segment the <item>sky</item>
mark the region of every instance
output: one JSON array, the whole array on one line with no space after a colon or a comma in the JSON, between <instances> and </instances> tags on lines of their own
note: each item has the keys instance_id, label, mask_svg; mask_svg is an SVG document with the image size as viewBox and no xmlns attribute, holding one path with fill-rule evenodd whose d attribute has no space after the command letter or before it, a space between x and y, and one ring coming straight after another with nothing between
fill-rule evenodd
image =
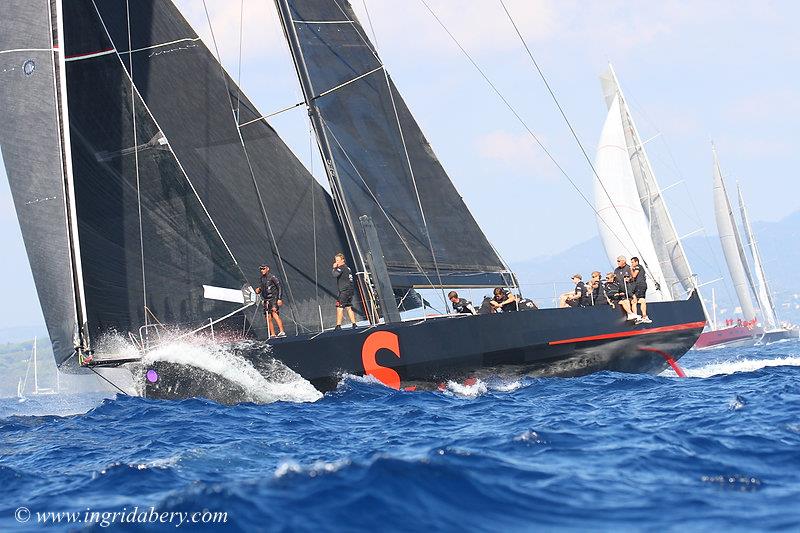
<instances>
[{"instance_id":1,"label":"sky","mask_svg":"<svg viewBox=\"0 0 800 533\"><path fill-rule=\"evenodd\" d=\"M702 229L714 236L710 140L714 140L727 178L741 182L752 220L776 221L800 208L796 183L800 154L796 147L796 125L800 120L800 41L797 37L800 3L759 1L636 2L632 1L504 0L591 159L607 112L597 76L612 62L644 140L654 138L646 146L660 182L681 235ZM487 236L506 260L512 263L559 252L598 233L593 211L536 144L431 15L421 0L353 0L354 8L367 29L367 7L381 57L441 161ZM426 0L583 192L591 198L592 172L506 17L499 0ZM264 115L293 104L302 99L295 73L271 0L205 0L223 63ZM0 326L28 325L42 321L4 172L0 167L0 242L5 258L0 264L0 288L6 300L16 304L0 308ZM324 182L316 149L311 147L306 112L300 107L269 120L289 146ZM177 0L180 9L214 50L202 0ZM240 14L243 6L242 59L239 63Z\"/></svg>"}]
</instances>

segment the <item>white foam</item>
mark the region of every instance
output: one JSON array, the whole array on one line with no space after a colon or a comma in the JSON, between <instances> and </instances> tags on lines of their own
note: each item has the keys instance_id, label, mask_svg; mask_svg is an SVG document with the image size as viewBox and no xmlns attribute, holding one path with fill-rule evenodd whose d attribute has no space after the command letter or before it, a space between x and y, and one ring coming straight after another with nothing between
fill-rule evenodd
<instances>
[{"instance_id":1,"label":"white foam","mask_svg":"<svg viewBox=\"0 0 800 533\"><path fill-rule=\"evenodd\" d=\"M466 385L458 383L454 381L448 381L447 386L445 391L457 396L469 398L474 398L486 393L488 389L485 383L481 380L477 379L474 385Z\"/></svg>"},{"instance_id":2,"label":"white foam","mask_svg":"<svg viewBox=\"0 0 800 533\"><path fill-rule=\"evenodd\" d=\"M511 382L504 382L497 384L493 384L490 388L495 391L502 392L511 392L516 390L523 386L523 384L520 380L516 380Z\"/></svg>"},{"instance_id":3,"label":"white foam","mask_svg":"<svg viewBox=\"0 0 800 533\"><path fill-rule=\"evenodd\" d=\"M275 478L281 478L289 474L294 474L305 473L310 477L314 477L321 475L333 473L351 464L349 460L344 459L331 462L315 461L310 467L304 467L292 460L288 460L281 463L276 469L274 475Z\"/></svg>"},{"instance_id":4,"label":"white foam","mask_svg":"<svg viewBox=\"0 0 800 533\"><path fill-rule=\"evenodd\" d=\"M236 349L246 348L253 345L247 341L241 341L237 343L215 342L208 338L186 337L181 339L165 340L142 359L142 364L147 365L159 361L194 367L218 375L222 378L242 387L248 395L248 400L259 403L269 403L277 401L300 402L313 402L323 397L309 382L278 361L270 360L265 375L254 367L250 362L235 353Z\"/></svg>"},{"instance_id":5,"label":"white foam","mask_svg":"<svg viewBox=\"0 0 800 533\"><path fill-rule=\"evenodd\" d=\"M766 367L785 366L800 366L800 357L794 356L775 358L765 359L745 359L715 363L698 368L692 369L684 369L687 376L705 378L718 375L727 375L739 372L751 372L759 370Z\"/></svg>"}]
</instances>

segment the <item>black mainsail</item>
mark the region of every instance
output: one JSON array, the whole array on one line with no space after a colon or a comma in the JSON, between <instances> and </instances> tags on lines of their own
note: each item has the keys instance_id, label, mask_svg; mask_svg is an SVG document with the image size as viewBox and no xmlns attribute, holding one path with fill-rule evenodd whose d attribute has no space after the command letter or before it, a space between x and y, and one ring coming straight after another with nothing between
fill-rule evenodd
<instances>
[{"instance_id":1,"label":"black mainsail","mask_svg":"<svg viewBox=\"0 0 800 533\"><path fill-rule=\"evenodd\" d=\"M301 80L306 75L313 95L306 94L306 101L319 116L316 133L330 146L331 161L326 161L332 188L341 192L349 218L344 223L354 227L361 215L369 215L377 228L392 284L399 287L513 285L512 276L486 238L453 185L391 79L347 0L275 0ZM362 232L351 229L361 249L367 248ZM290 46L294 38L300 50Z\"/></svg>"}]
</instances>

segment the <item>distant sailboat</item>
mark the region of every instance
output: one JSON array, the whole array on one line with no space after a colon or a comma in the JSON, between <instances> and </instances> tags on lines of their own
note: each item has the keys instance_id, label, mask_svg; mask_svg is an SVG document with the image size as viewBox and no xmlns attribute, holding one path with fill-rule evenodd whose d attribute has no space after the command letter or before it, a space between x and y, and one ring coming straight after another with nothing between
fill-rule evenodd
<instances>
[{"instance_id":1,"label":"distant sailboat","mask_svg":"<svg viewBox=\"0 0 800 533\"><path fill-rule=\"evenodd\" d=\"M747 243L753 257L759 286L757 290L747 259L744 246L727 192L723 175L716 150L712 146L713 158L714 202L716 223L724 256L739 303L743 319L728 327L717 329L701 334L695 347L704 348L723 345L747 345L762 339L768 342L797 335L797 332L778 326L772 298L767 288L761 260L740 190L739 195L740 212L747 237ZM763 323L759 325L756 309L751 296L755 296L763 318Z\"/></svg>"},{"instance_id":2,"label":"distant sailboat","mask_svg":"<svg viewBox=\"0 0 800 533\"><path fill-rule=\"evenodd\" d=\"M39 383L38 368L38 347L37 338L35 337L33 343L31 352L26 369L25 377L20 379L18 385L17 396L20 398L25 398L27 394L35 396L59 394L60 390L60 379L56 368L56 388L46 387L41 387ZM33 368L33 373L34 385L33 389L30 393L26 393L28 375L31 368Z\"/></svg>"}]
</instances>

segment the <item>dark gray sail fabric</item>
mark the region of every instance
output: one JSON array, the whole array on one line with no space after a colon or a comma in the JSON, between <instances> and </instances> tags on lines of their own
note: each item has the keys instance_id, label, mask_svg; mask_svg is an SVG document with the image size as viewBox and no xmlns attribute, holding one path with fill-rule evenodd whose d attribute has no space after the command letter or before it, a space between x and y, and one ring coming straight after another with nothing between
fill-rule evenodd
<instances>
[{"instance_id":1,"label":"dark gray sail fabric","mask_svg":"<svg viewBox=\"0 0 800 533\"><path fill-rule=\"evenodd\" d=\"M24 241L56 362L60 364L74 353L78 324L66 211L66 200L58 106L55 88L54 51L51 4L49 0L4 0L0 5L0 148Z\"/></svg>"},{"instance_id":2,"label":"dark gray sail fabric","mask_svg":"<svg viewBox=\"0 0 800 533\"><path fill-rule=\"evenodd\" d=\"M506 270L477 224L439 162L395 86L383 71L381 62L346 0L289 0L290 9L318 106L333 152L334 162L349 210L355 222L362 214L370 215L376 226L394 286L439 285L428 238L428 231L443 285L463 286L487 284L508 284L500 274ZM364 240L361 231L354 231L358 238Z\"/></svg>"},{"instance_id":3,"label":"dark gray sail fabric","mask_svg":"<svg viewBox=\"0 0 800 533\"><path fill-rule=\"evenodd\" d=\"M129 25L125 2L76 0L64 4L70 105L81 238L87 241L84 255L87 298L93 332L113 328L134 331L144 323L143 298L161 323L188 325L220 316L237 305L202 299L202 284L236 289L246 282L257 286L259 264L268 263L285 284L286 304L282 309L288 331L320 328L320 304L327 325L333 322L335 287L328 270L335 252L347 251L328 196L263 120L244 127L243 133L255 180L239 137L230 102L242 97L242 122L258 116L170 1L160 0L132 2ZM133 138L130 73L133 79L137 135ZM141 201L144 248L139 247L139 197ZM257 315L253 326L263 334L263 315ZM103 262L99 256L110 249L112 261ZM138 190L136 186L135 153L138 157ZM319 265L314 264L314 234ZM320 289L315 286L315 270L319 272ZM129 31L133 54L127 55Z\"/></svg>"}]
</instances>

